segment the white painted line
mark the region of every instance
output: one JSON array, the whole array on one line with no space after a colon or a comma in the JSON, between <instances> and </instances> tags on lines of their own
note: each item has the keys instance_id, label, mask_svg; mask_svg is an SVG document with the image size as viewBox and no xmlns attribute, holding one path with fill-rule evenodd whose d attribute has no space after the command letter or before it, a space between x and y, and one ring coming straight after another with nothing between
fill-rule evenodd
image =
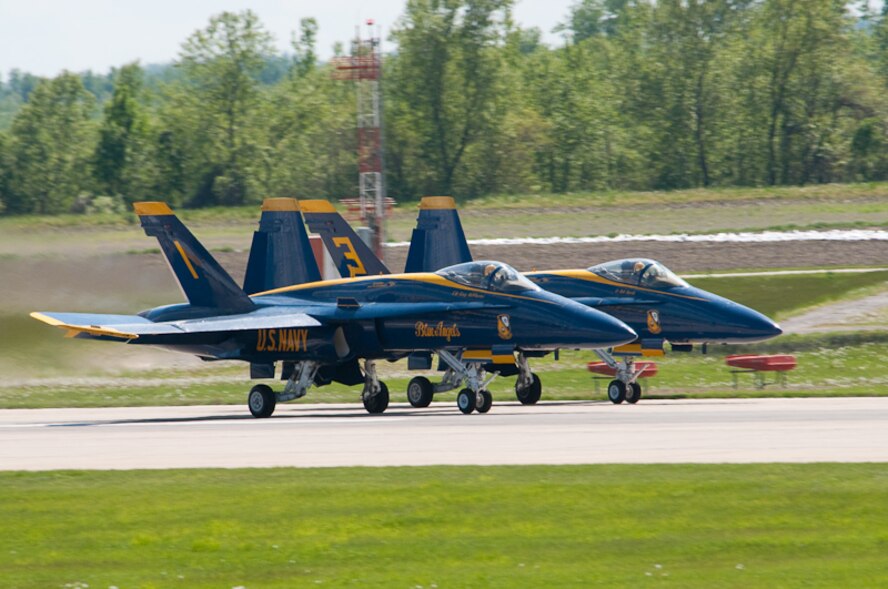
<instances>
[{"instance_id":1,"label":"white painted line","mask_svg":"<svg viewBox=\"0 0 888 589\"><path fill-rule=\"evenodd\" d=\"M682 278L690 279L699 278L745 277L770 276L795 275L838 274L856 274L888 271L888 268L881 267L879 268L852 268L830 269L797 270L775 271L768 271L725 273L689 274L682 274Z\"/></svg>"},{"instance_id":2,"label":"white painted line","mask_svg":"<svg viewBox=\"0 0 888 589\"><path fill-rule=\"evenodd\" d=\"M862 241L888 241L888 230L829 230L827 231L775 231L704 234L638 235L621 234L614 236L570 237L535 237L478 239L468 240L469 245L513 245L534 244L539 245L562 244L589 244L635 242L711 243L761 243L823 241L855 242ZM408 247L410 242L391 242L383 245L390 248Z\"/></svg>"}]
</instances>

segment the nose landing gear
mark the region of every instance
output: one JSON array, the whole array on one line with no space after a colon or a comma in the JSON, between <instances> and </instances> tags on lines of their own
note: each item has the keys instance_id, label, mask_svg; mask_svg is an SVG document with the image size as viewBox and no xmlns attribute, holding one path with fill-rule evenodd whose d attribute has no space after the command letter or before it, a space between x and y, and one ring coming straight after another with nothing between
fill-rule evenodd
<instances>
[{"instance_id":1,"label":"nose landing gear","mask_svg":"<svg viewBox=\"0 0 888 589\"><path fill-rule=\"evenodd\" d=\"M616 378L609 383L607 391L608 399L615 404L627 403L634 404L639 401L642 395L642 389L637 380L643 371L643 367L636 369L634 359L630 357L625 357L619 360L605 350L595 349L596 353L608 366L614 370Z\"/></svg>"}]
</instances>

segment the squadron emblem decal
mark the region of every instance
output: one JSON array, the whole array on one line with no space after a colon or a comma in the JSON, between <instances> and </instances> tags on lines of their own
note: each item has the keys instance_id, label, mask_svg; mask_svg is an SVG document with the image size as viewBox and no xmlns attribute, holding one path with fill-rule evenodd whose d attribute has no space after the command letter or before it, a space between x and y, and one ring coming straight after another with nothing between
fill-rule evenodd
<instances>
[{"instance_id":1,"label":"squadron emblem decal","mask_svg":"<svg viewBox=\"0 0 888 589\"><path fill-rule=\"evenodd\" d=\"M498 334L500 338L504 340L508 340L512 338L511 322L509 314L502 314L497 316L497 322Z\"/></svg>"},{"instance_id":2,"label":"squadron emblem decal","mask_svg":"<svg viewBox=\"0 0 888 589\"><path fill-rule=\"evenodd\" d=\"M660 322L659 312L656 310L648 310L647 315L647 326L649 330L652 334L659 334L662 330Z\"/></svg>"}]
</instances>

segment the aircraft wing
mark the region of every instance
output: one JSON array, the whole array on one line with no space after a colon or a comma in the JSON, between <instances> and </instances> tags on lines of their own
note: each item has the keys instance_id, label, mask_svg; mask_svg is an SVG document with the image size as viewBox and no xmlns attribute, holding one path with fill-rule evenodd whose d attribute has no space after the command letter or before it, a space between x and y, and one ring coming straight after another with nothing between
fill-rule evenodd
<instances>
[{"instance_id":1,"label":"aircraft wing","mask_svg":"<svg viewBox=\"0 0 888 589\"><path fill-rule=\"evenodd\" d=\"M390 318L402 316L412 316L443 312L497 308L508 308L508 305L494 305L477 301L455 302L428 302L412 304L372 303L359 304L351 300L342 300L336 305L275 306L262 308L247 313L165 322L155 322L138 315L124 315L77 313L37 312L31 313L32 318L67 331L67 337L88 336L118 339L127 341L147 336L243 331L262 329L303 327L317 327L329 322Z\"/></svg>"},{"instance_id":2,"label":"aircraft wing","mask_svg":"<svg viewBox=\"0 0 888 589\"><path fill-rule=\"evenodd\" d=\"M141 336L241 331L258 329L321 326L320 322L304 312L295 312L291 309L273 309L260 309L249 313L165 322L154 322L137 315L122 315L38 312L30 313L32 317L50 325L67 330L69 338L83 334L90 336L106 337L128 340L136 339Z\"/></svg>"}]
</instances>

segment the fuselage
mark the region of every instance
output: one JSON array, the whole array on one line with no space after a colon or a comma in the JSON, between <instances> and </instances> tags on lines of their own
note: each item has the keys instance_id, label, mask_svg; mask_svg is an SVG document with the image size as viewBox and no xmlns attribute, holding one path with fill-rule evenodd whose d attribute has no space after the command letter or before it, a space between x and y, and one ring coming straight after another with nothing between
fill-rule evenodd
<instances>
[{"instance_id":1,"label":"fuselage","mask_svg":"<svg viewBox=\"0 0 888 589\"><path fill-rule=\"evenodd\" d=\"M533 272L525 274L529 279L544 289L603 311L623 321L637 332L641 339L661 339L675 343L751 343L779 336L783 332L776 323L757 311L709 292L686 284L662 285L651 287L612 280L591 271L578 269Z\"/></svg>"},{"instance_id":2,"label":"fuselage","mask_svg":"<svg viewBox=\"0 0 888 589\"><path fill-rule=\"evenodd\" d=\"M591 348L618 345L633 340L636 335L617 319L571 300L536 288L529 282L530 290L500 292L458 284L436 273L364 277L310 283L277 289L252 296L258 314L272 314L284 310L305 313L322 323L316 326L283 327L208 334L142 337L132 343L155 345L210 358L246 360L252 362L315 360L326 362L339 362L357 358L397 358L414 351L502 349L504 353L517 349ZM142 316L156 322L201 318L207 311L182 304L143 311Z\"/></svg>"}]
</instances>

